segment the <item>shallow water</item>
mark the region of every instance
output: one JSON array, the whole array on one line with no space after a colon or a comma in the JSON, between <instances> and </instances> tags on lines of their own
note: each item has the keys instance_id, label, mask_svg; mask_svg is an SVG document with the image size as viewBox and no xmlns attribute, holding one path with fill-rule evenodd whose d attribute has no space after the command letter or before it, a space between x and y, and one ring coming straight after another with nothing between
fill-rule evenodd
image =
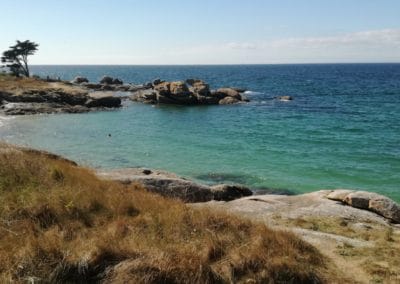
<instances>
[{"instance_id":1,"label":"shallow water","mask_svg":"<svg viewBox=\"0 0 400 284\"><path fill-rule=\"evenodd\" d=\"M127 82L142 83L158 77L169 80L183 79L192 77L201 78L210 83L211 87L232 86L243 87L251 91L246 94L251 99L250 103L231 106L203 106L199 107L153 106L127 102L121 110L80 114L43 115L19 117L1 121L0 138L13 143L23 144L56 152L89 166L111 168L143 166L164 169L208 183L221 182L241 183L256 188L268 188L298 192L305 192L323 188L353 188L380 192L400 201L400 64L383 64L339 65L264 65L242 66L34 66L33 72L43 76L49 75L69 79L81 74L96 82L104 74L118 77ZM295 96L292 102L280 102L272 99L280 95Z\"/></svg>"}]
</instances>

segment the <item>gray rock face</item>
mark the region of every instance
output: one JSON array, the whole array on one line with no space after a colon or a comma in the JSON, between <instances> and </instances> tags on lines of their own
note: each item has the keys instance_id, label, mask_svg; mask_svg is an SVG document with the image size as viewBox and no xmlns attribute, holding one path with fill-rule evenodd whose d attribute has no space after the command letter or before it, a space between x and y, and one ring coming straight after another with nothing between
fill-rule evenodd
<instances>
[{"instance_id":1,"label":"gray rock face","mask_svg":"<svg viewBox=\"0 0 400 284\"><path fill-rule=\"evenodd\" d=\"M106 84L104 84L103 86L102 84L101 90L108 91L113 91L114 90L114 86Z\"/></svg>"},{"instance_id":2,"label":"gray rock face","mask_svg":"<svg viewBox=\"0 0 400 284\"><path fill-rule=\"evenodd\" d=\"M42 87L22 88L6 92L0 90L0 113L7 115L19 115L45 113L58 113L62 112L69 113L74 113L85 112L99 108L115 108L121 106L121 98L99 91L105 86L109 86L112 91L125 85L110 85L94 84L88 83L86 78L82 77L76 77L74 82L83 82L78 86L70 82L63 81L51 82ZM94 93L87 89L96 90ZM126 86L127 90L131 86Z\"/></svg>"},{"instance_id":3,"label":"gray rock face","mask_svg":"<svg viewBox=\"0 0 400 284\"><path fill-rule=\"evenodd\" d=\"M196 95L197 101L198 99L199 104L206 105L214 105L218 104L220 100L219 99L215 97L209 96Z\"/></svg>"},{"instance_id":4,"label":"gray rock face","mask_svg":"<svg viewBox=\"0 0 400 284\"><path fill-rule=\"evenodd\" d=\"M232 97L238 100L242 100L241 99L240 93L236 90L232 88L221 88L216 91L220 94L226 95L225 96L225 97L230 96L228 97Z\"/></svg>"},{"instance_id":5,"label":"gray rock face","mask_svg":"<svg viewBox=\"0 0 400 284\"><path fill-rule=\"evenodd\" d=\"M386 197L382 196L377 196L369 200L369 210L373 211L382 216L391 220L395 223L400 223L400 206L392 200Z\"/></svg>"},{"instance_id":6,"label":"gray rock face","mask_svg":"<svg viewBox=\"0 0 400 284\"><path fill-rule=\"evenodd\" d=\"M121 105L121 99L117 97L112 96L112 95L97 93L93 93L89 95L89 99L86 101L85 106L89 108L98 107L104 107L111 108L120 107Z\"/></svg>"},{"instance_id":7,"label":"gray rock face","mask_svg":"<svg viewBox=\"0 0 400 284\"><path fill-rule=\"evenodd\" d=\"M22 102L24 103L7 103L2 106L1 109L2 112L7 115L28 115L44 113L48 114L55 113L80 113L90 111L87 107L77 105L75 106L53 103L28 103Z\"/></svg>"},{"instance_id":8,"label":"gray rock face","mask_svg":"<svg viewBox=\"0 0 400 284\"><path fill-rule=\"evenodd\" d=\"M209 201L213 199L213 194L210 189L210 188L193 182L180 179L147 179L145 178L140 180L140 181L146 189L150 191L161 195L170 198L175 198L180 199L185 202L204 202Z\"/></svg>"},{"instance_id":9,"label":"gray rock face","mask_svg":"<svg viewBox=\"0 0 400 284\"><path fill-rule=\"evenodd\" d=\"M102 85L103 84L91 83L82 83L81 85L89 89L97 90L101 89Z\"/></svg>"},{"instance_id":10,"label":"gray rock face","mask_svg":"<svg viewBox=\"0 0 400 284\"><path fill-rule=\"evenodd\" d=\"M86 77L82 77L79 76L75 77L72 81L72 83L76 84L89 83L89 81Z\"/></svg>"},{"instance_id":11,"label":"gray rock face","mask_svg":"<svg viewBox=\"0 0 400 284\"><path fill-rule=\"evenodd\" d=\"M371 211L376 213L390 220L395 223L400 223L400 206L395 202L389 198L372 192L358 191L342 189L338 189L340 190L335 190L328 194L326 198L333 200L340 201L350 206L357 208Z\"/></svg>"},{"instance_id":12,"label":"gray rock face","mask_svg":"<svg viewBox=\"0 0 400 284\"><path fill-rule=\"evenodd\" d=\"M177 198L185 202L193 203L196 202L204 202L214 200L221 200L228 201L245 196L248 196L252 194L251 190L243 186L235 185L226 185L224 184L211 187L181 178L174 174L162 171L137 168L135 169L125 169L110 171L100 171L96 174L101 178L119 181L125 184L136 182L142 184L147 190L169 198Z\"/></svg>"},{"instance_id":13,"label":"gray rock face","mask_svg":"<svg viewBox=\"0 0 400 284\"><path fill-rule=\"evenodd\" d=\"M354 192L354 190L342 189L337 189L328 194L327 197L329 199L337 201L344 202L345 199L347 195Z\"/></svg>"},{"instance_id":14,"label":"gray rock face","mask_svg":"<svg viewBox=\"0 0 400 284\"><path fill-rule=\"evenodd\" d=\"M110 84L110 85L112 84L114 79L112 77L108 76L103 76L101 80L100 79L100 84Z\"/></svg>"},{"instance_id":15,"label":"gray rock face","mask_svg":"<svg viewBox=\"0 0 400 284\"><path fill-rule=\"evenodd\" d=\"M87 99L87 95L81 94L71 95L64 92L63 92L57 91L59 92L51 92L43 94L42 97L45 98L45 101L48 102L64 104L73 105L71 106L79 105L83 105Z\"/></svg>"},{"instance_id":16,"label":"gray rock face","mask_svg":"<svg viewBox=\"0 0 400 284\"><path fill-rule=\"evenodd\" d=\"M239 102L239 100L233 97L228 96L226 97L225 98L220 100L219 103L220 105L224 105L235 104Z\"/></svg>"},{"instance_id":17,"label":"gray rock face","mask_svg":"<svg viewBox=\"0 0 400 284\"><path fill-rule=\"evenodd\" d=\"M122 85L123 83L123 81L117 78L114 78L112 82L112 84L117 85Z\"/></svg>"},{"instance_id":18,"label":"gray rock face","mask_svg":"<svg viewBox=\"0 0 400 284\"><path fill-rule=\"evenodd\" d=\"M232 185L222 184L220 185L213 186L212 185L211 190L212 191L214 196L214 200L221 201L229 201L237 199L243 197L247 196L251 196L253 194L251 190L248 188L243 186L237 185Z\"/></svg>"},{"instance_id":19,"label":"gray rock face","mask_svg":"<svg viewBox=\"0 0 400 284\"><path fill-rule=\"evenodd\" d=\"M100 79L100 84L113 85L122 85L123 83L123 81L117 78L115 78L108 76L103 76L101 80Z\"/></svg>"}]
</instances>

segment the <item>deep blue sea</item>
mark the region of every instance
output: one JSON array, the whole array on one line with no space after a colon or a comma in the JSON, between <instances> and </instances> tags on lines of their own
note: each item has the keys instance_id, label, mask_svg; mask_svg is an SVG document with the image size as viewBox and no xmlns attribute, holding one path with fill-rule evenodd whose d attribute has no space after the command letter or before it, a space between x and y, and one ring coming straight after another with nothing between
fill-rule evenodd
<instances>
[{"instance_id":1,"label":"deep blue sea","mask_svg":"<svg viewBox=\"0 0 400 284\"><path fill-rule=\"evenodd\" d=\"M97 81L104 75L110 75L132 83L143 83L158 78L169 80L183 80L187 78L200 78L209 83L212 88L227 86L243 87L251 91L248 95L251 103L226 106L201 106L197 107L155 106L126 102L121 110L78 114L41 115L17 117L1 121L0 138L12 143L22 144L59 153L88 166L105 168L144 167L164 169L207 183L228 182L245 184L255 189L287 190L296 193L306 192L319 189L346 188L376 191L400 201L400 64L344 64L322 65L249 65L227 66L32 66L33 73L42 76L60 77L69 80L78 75ZM281 95L289 95L295 98L290 102L282 102L272 99Z\"/></svg>"}]
</instances>

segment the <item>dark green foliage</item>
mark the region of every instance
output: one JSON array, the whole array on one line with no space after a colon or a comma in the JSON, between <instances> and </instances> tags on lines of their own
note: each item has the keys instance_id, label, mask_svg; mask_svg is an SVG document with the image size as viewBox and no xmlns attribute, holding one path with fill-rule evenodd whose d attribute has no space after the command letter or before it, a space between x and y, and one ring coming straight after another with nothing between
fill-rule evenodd
<instances>
[{"instance_id":1,"label":"dark green foliage","mask_svg":"<svg viewBox=\"0 0 400 284\"><path fill-rule=\"evenodd\" d=\"M28 77L30 76L28 64L28 56L34 54L38 47L38 44L35 43L28 40L22 42L17 40L16 45L10 47L10 49L3 52L3 54L1 58L1 62L4 63L6 68L7 66L12 74L18 77L21 75Z\"/></svg>"}]
</instances>

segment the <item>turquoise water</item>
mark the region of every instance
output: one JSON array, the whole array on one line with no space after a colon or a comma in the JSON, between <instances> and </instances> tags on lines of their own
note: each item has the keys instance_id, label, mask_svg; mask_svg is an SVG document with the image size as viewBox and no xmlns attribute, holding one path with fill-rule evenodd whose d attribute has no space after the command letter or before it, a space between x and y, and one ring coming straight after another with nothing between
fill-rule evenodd
<instances>
[{"instance_id":1,"label":"turquoise water","mask_svg":"<svg viewBox=\"0 0 400 284\"><path fill-rule=\"evenodd\" d=\"M349 188L376 191L400 201L400 64L359 65L266 65L244 66L34 66L34 74L60 76L65 79L70 79L77 75L84 75L96 81L103 75L107 74L121 78L125 81L138 83L152 80L157 77L170 80L198 77L210 82L212 87L229 86L241 86L253 91L248 94L251 103L231 106L203 106L199 107L155 106L126 102L121 110L80 114L42 115L13 118L2 122L0 136L2 140L49 150L66 156L88 166L108 168L134 167L139 166L164 169L208 183L223 182L235 182L245 184L253 188L267 188L287 190L297 193L329 188ZM294 102L282 102L272 99L279 95L294 95Z\"/></svg>"}]
</instances>

